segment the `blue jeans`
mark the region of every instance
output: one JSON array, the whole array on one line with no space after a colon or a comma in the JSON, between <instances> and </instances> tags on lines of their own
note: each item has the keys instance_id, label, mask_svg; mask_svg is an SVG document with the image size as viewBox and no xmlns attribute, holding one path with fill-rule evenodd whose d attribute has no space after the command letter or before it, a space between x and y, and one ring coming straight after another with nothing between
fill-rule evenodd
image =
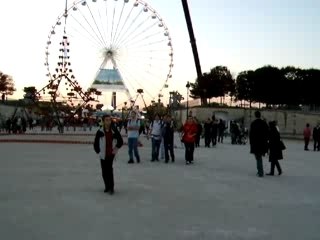
<instances>
[{"instance_id":1,"label":"blue jeans","mask_svg":"<svg viewBox=\"0 0 320 240\"><path fill-rule=\"evenodd\" d=\"M161 139L157 140L157 139L152 138L152 161L157 160L158 160L159 152L161 141Z\"/></svg>"},{"instance_id":2,"label":"blue jeans","mask_svg":"<svg viewBox=\"0 0 320 240\"><path fill-rule=\"evenodd\" d=\"M140 158L138 150L138 138L128 138L128 148L129 160L133 160L133 152L135 156L137 161L140 161Z\"/></svg>"},{"instance_id":3,"label":"blue jeans","mask_svg":"<svg viewBox=\"0 0 320 240\"><path fill-rule=\"evenodd\" d=\"M264 174L263 165L262 155L260 154L255 154L255 155L257 166L258 175L261 176L265 175Z\"/></svg>"}]
</instances>

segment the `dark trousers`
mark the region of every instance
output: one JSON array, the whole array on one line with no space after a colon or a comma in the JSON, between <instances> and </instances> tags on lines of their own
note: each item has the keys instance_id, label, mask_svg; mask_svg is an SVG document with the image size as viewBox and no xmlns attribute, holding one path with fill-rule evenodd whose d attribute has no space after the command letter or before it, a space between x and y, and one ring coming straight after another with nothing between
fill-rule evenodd
<instances>
[{"instance_id":1,"label":"dark trousers","mask_svg":"<svg viewBox=\"0 0 320 240\"><path fill-rule=\"evenodd\" d=\"M173 142L168 142L164 141L165 158L165 161L168 162L169 160L169 152L171 157L172 163L175 159L174 152L173 148L174 146L173 147Z\"/></svg>"},{"instance_id":2,"label":"dark trousers","mask_svg":"<svg viewBox=\"0 0 320 240\"><path fill-rule=\"evenodd\" d=\"M256 161L258 174L259 176L263 176L264 174L263 166L262 155L260 154L255 154Z\"/></svg>"},{"instance_id":3,"label":"dark trousers","mask_svg":"<svg viewBox=\"0 0 320 240\"><path fill-rule=\"evenodd\" d=\"M210 134L205 134L205 147L210 147L211 138Z\"/></svg>"},{"instance_id":4,"label":"dark trousers","mask_svg":"<svg viewBox=\"0 0 320 240\"><path fill-rule=\"evenodd\" d=\"M199 147L200 145L200 140L201 136L199 135L197 135L196 138L195 147Z\"/></svg>"},{"instance_id":5,"label":"dark trousers","mask_svg":"<svg viewBox=\"0 0 320 240\"><path fill-rule=\"evenodd\" d=\"M304 141L305 143L304 150L308 150L308 146L309 144L310 138L306 138L305 136Z\"/></svg>"},{"instance_id":6,"label":"dark trousers","mask_svg":"<svg viewBox=\"0 0 320 240\"><path fill-rule=\"evenodd\" d=\"M193 157L194 153L195 145L194 143L184 143L185 147L185 158L186 162L191 162L195 159Z\"/></svg>"},{"instance_id":7,"label":"dark trousers","mask_svg":"<svg viewBox=\"0 0 320 240\"><path fill-rule=\"evenodd\" d=\"M214 147L217 143L217 135L213 135L211 141L212 139L212 144Z\"/></svg>"},{"instance_id":8,"label":"dark trousers","mask_svg":"<svg viewBox=\"0 0 320 240\"><path fill-rule=\"evenodd\" d=\"M314 140L314 151L318 150L319 152L320 148L320 145L319 140L315 139L317 140Z\"/></svg>"},{"instance_id":9,"label":"dark trousers","mask_svg":"<svg viewBox=\"0 0 320 240\"><path fill-rule=\"evenodd\" d=\"M113 169L113 165L114 155L110 156L107 156L104 161L101 159L100 161L101 163L102 177L105 185L105 189L109 191L110 190L114 190L114 180Z\"/></svg>"},{"instance_id":10,"label":"dark trousers","mask_svg":"<svg viewBox=\"0 0 320 240\"><path fill-rule=\"evenodd\" d=\"M272 174L274 174L275 166L277 169L279 174L280 173L281 175L282 171L282 170L278 160L273 160L271 161L271 165L270 174L274 175Z\"/></svg>"}]
</instances>

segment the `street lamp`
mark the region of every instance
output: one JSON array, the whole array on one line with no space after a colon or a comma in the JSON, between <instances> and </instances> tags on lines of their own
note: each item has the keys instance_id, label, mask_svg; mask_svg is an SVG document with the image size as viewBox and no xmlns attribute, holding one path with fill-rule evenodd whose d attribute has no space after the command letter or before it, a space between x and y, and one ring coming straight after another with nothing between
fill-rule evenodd
<instances>
[{"instance_id":1,"label":"street lamp","mask_svg":"<svg viewBox=\"0 0 320 240\"><path fill-rule=\"evenodd\" d=\"M188 80L186 85L187 91L187 113L186 116L188 120L189 110L189 105L188 101L189 93L190 84Z\"/></svg>"}]
</instances>

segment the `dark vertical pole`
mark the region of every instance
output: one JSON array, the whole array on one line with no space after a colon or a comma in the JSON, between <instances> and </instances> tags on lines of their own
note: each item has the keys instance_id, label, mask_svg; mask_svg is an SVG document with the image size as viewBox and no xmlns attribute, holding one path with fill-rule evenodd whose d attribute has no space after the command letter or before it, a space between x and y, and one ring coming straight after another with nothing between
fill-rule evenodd
<instances>
[{"instance_id":1,"label":"dark vertical pole","mask_svg":"<svg viewBox=\"0 0 320 240\"><path fill-rule=\"evenodd\" d=\"M186 117L188 120L189 114L189 99L188 101L189 93L190 84L188 80L186 85L187 91L187 107L186 105L187 109Z\"/></svg>"},{"instance_id":2,"label":"dark vertical pole","mask_svg":"<svg viewBox=\"0 0 320 240\"><path fill-rule=\"evenodd\" d=\"M187 110L186 115L186 119L188 119L189 115L189 107L188 98L189 92L189 88L187 88L187 107L186 105Z\"/></svg>"},{"instance_id":3,"label":"dark vertical pole","mask_svg":"<svg viewBox=\"0 0 320 240\"><path fill-rule=\"evenodd\" d=\"M185 15L187 25L190 39L190 41L194 57L195 64L196 68L197 74L199 80L202 75L201 67L198 53L197 48L196 41L194 35L191 19L188 6L187 0L182 0L182 3Z\"/></svg>"}]
</instances>

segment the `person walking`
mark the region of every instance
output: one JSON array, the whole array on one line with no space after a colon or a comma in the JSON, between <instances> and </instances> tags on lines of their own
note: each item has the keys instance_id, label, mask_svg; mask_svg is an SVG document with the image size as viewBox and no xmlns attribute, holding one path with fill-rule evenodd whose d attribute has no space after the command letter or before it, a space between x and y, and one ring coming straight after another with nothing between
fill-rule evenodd
<instances>
[{"instance_id":1,"label":"person walking","mask_svg":"<svg viewBox=\"0 0 320 240\"><path fill-rule=\"evenodd\" d=\"M175 161L174 148L174 125L170 115L168 115L164 118L165 120L163 130L163 138L165 154L165 163L168 163L169 161L169 154L170 152L171 161L173 162Z\"/></svg>"},{"instance_id":2,"label":"person walking","mask_svg":"<svg viewBox=\"0 0 320 240\"><path fill-rule=\"evenodd\" d=\"M137 116L137 114L135 111L131 111L130 115L131 115L129 120L127 122L127 127L128 145L128 149L129 159L128 163L130 164L134 163L133 155L134 153L137 163L140 163L140 157L138 149L138 142L140 126L140 121Z\"/></svg>"},{"instance_id":3,"label":"person walking","mask_svg":"<svg viewBox=\"0 0 320 240\"><path fill-rule=\"evenodd\" d=\"M185 147L185 160L187 165L193 163L194 159L194 153L195 145L197 130L197 125L194 120L192 116L189 116L186 122L183 126L182 131L182 142L184 143Z\"/></svg>"},{"instance_id":4,"label":"person walking","mask_svg":"<svg viewBox=\"0 0 320 240\"><path fill-rule=\"evenodd\" d=\"M306 126L303 131L304 140L305 146L304 144L304 149L305 151L309 151L309 148L308 148L311 136L311 132L310 125L311 124L307 123Z\"/></svg>"},{"instance_id":5,"label":"person walking","mask_svg":"<svg viewBox=\"0 0 320 240\"><path fill-rule=\"evenodd\" d=\"M280 134L277 128L276 123L277 122L273 121L269 123L269 161L271 164L270 172L265 175L268 175L273 176L274 174L275 167L276 167L278 171L278 175L280 175L282 174L282 170L280 164L279 165L279 160L283 159L283 155L281 145L281 139Z\"/></svg>"},{"instance_id":6,"label":"person walking","mask_svg":"<svg viewBox=\"0 0 320 240\"><path fill-rule=\"evenodd\" d=\"M256 110L255 115L256 119L251 123L250 128L249 136L250 144L250 153L254 154L255 156L257 168L257 176L259 177L263 177L264 175L263 165L262 158L267 152L268 150L268 131L269 133L268 125L265 121L261 119L261 112Z\"/></svg>"},{"instance_id":7,"label":"person walking","mask_svg":"<svg viewBox=\"0 0 320 240\"><path fill-rule=\"evenodd\" d=\"M123 140L121 134L113 123L110 115L105 115L103 118L103 127L98 129L95 136L94 143L94 150L99 156L101 165L102 175L105 187L104 191L105 193L114 194L114 183L113 166L113 162L114 158L117 153L119 148L123 145ZM116 144L113 146L113 140L116 140Z\"/></svg>"}]
</instances>

